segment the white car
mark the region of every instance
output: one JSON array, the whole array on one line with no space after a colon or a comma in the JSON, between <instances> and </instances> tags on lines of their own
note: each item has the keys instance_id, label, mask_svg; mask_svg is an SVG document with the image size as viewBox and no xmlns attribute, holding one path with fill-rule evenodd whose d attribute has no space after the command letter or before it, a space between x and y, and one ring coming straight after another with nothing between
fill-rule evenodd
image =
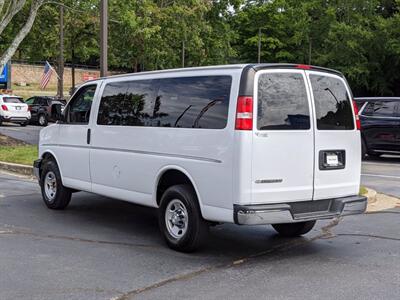
<instances>
[{"instance_id":1,"label":"white car","mask_svg":"<svg viewBox=\"0 0 400 300\"><path fill-rule=\"evenodd\" d=\"M22 126L26 126L31 118L31 114L26 103L19 97L12 95L0 94L0 126L4 122L8 122L17 123Z\"/></svg>"},{"instance_id":2,"label":"white car","mask_svg":"<svg viewBox=\"0 0 400 300\"><path fill-rule=\"evenodd\" d=\"M52 209L65 209L69 203L73 191L86 191L142 205L158 208L160 229L169 247L181 251L193 251L204 242L209 224L233 223L241 225L270 224L283 236L297 236L309 232L317 220L364 213L368 199L359 195L361 163L361 148L358 116L353 106L351 91L342 74L336 71L317 67L286 64L262 64L207 67L142 73L104 78L85 83L74 94L65 109L63 120L42 130L40 134L39 158L34 164L34 170L40 184L45 204Z\"/></svg>"}]
</instances>

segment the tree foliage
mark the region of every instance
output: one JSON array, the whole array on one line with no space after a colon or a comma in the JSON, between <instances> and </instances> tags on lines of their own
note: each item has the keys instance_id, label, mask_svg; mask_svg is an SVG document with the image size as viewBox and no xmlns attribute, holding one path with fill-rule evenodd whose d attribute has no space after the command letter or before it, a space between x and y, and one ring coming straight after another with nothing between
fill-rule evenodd
<instances>
[{"instance_id":1,"label":"tree foliage","mask_svg":"<svg viewBox=\"0 0 400 300\"><path fill-rule=\"evenodd\" d=\"M110 21L109 26L109 61L111 68L138 71L193 66L233 63L256 62L258 57L258 45L261 41L261 62L278 62L309 63L337 69L343 72L349 80L356 95L400 95L400 89L400 12L400 0L133 0L127 1L109 0ZM69 62L98 65L99 55L98 35L99 29L99 0L65 0L65 58ZM15 57L32 60L56 60L58 55L58 20L59 8L55 5L45 5L38 15L38 19L31 32L19 47ZM5 45L11 43L29 14L29 6L25 5L4 30L0 29L0 54L7 49ZM25 0L30 3L40 0ZM0 0L0 5L8 0Z\"/></svg>"}]
</instances>

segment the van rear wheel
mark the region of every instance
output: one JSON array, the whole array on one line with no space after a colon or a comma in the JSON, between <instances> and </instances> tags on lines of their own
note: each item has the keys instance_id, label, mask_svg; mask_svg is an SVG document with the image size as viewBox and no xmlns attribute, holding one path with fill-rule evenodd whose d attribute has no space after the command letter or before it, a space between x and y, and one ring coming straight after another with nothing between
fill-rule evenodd
<instances>
[{"instance_id":1,"label":"van rear wheel","mask_svg":"<svg viewBox=\"0 0 400 300\"><path fill-rule=\"evenodd\" d=\"M162 196L159 211L159 223L160 229L169 247L175 250L183 252L191 252L196 250L204 243L208 233L208 224L202 217L196 194L192 187L189 185L185 184L183 185L176 185L167 189Z\"/></svg>"},{"instance_id":2,"label":"van rear wheel","mask_svg":"<svg viewBox=\"0 0 400 300\"><path fill-rule=\"evenodd\" d=\"M316 221L308 221L304 222L295 223L277 224L273 224L272 227L281 235L287 237L294 237L303 235L311 231L316 223Z\"/></svg>"}]
</instances>

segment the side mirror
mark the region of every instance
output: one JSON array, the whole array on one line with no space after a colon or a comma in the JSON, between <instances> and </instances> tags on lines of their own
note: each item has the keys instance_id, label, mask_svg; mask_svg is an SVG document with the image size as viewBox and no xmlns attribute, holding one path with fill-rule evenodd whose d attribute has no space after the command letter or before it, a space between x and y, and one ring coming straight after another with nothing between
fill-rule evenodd
<instances>
[{"instance_id":1,"label":"side mirror","mask_svg":"<svg viewBox=\"0 0 400 300\"><path fill-rule=\"evenodd\" d=\"M52 105L51 114L52 119L56 121L63 121L64 117L63 116L62 109L62 105L58 103Z\"/></svg>"}]
</instances>

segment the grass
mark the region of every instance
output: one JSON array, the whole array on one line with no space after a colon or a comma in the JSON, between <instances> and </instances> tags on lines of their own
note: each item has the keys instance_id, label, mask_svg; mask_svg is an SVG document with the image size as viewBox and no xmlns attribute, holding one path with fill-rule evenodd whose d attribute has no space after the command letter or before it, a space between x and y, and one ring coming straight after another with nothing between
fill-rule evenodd
<instances>
[{"instance_id":1,"label":"grass","mask_svg":"<svg viewBox=\"0 0 400 300\"><path fill-rule=\"evenodd\" d=\"M55 86L48 86L45 90L41 90L39 86L39 84L31 84L28 86L19 86L13 83L12 87L13 93L18 96L23 97L25 100L33 96L55 96L57 93L57 87ZM70 87L68 86L69 87L64 87L64 97L68 98L69 96L69 91Z\"/></svg>"},{"instance_id":2,"label":"grass","mask_svg":"<svg viewBox=\"0 0 400 300\"><path fill-rule=\"evenodd\" d=\"M4 146L0 147L0 161L21 164L28 165L32 166L33 162L37 159L38 155L37 145L24 145L22 146Z\"/></svg>"},{"instance_id":3,"label":"grass","mask_svg":"<svg viewBox=\"0 0 400 300\"><path fill-rule=\"evenodd\" d=\"M360 189L360 195L366 195L367 193L367 189L363 186L361 186Z\"/></svg>"}]
</instances>

